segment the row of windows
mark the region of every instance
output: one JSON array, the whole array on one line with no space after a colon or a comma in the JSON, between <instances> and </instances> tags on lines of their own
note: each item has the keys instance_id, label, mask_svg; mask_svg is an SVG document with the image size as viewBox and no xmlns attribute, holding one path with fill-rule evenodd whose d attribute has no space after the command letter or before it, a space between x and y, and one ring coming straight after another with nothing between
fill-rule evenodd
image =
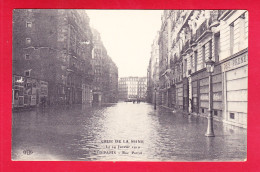
<instances>
[{"instance_id":1,"label":"row of windows","mask_svg":"<svg viewBox=\"0 0 260 172\"><path fill-rule=\"evenodd\" d=\"M205 64L206 58L206 45L208 45L208 58L213 58L212 44L212 40L211 40L205 44L201 47L202 59L202 68L205 68L206 66L206 62ZM197 63L198 57L198 50L196 50L190 57L190 68L194 70L195 73L198 69L198 65ZM218 62L219 60L219 39L220 41L219 37L220 37L219 35L215 35L215 62ZM187 70L188 68L187 64L188 65L187 59L185 59L184 62L184 74Z\"/></svg>"},{"instance_id":2,"label":"row of windows","mask_svg":"<svg viewBox=\"0 0 260 172\"><path fill-rule=\"evenodd\" d=\"M235 33L234 23L237 21L235 20L229 25L230 29L230 46L230 55L234 54L234 50L235 38L234 31ZM215 49L214 48L215 55L214 53L215 58L215 62L217 62L219 61L220 41L220 35L214 35L214 37L215 43L214 41ZM196 50L193 55L190 56L190 67L197 71L197 65L198 51ZM240 23L240 31L241 35L246 35L245 22L245 13L238 18ZM204 44L201 48L202 54L202 63L203 69L206 65L205 66L206 53L206 48ZM212 44L213 44L211 39L207 44L208 44L209 50L209 57L212 58L213 56ZM187 70L187 59L185 59L184 64L184 72L188 71Z\"/></svg>"},{"instance_id":3,"label":"row of windows","mask_svg":"<svg viewBox=\"0 0 260 172\"><path fill-rule=\"evenodd\" d=\"M32 26L32 22L26 22L26 28L31 28ZM26 38L26 44L31 44L31 38ZM27 60L27 59L26 58L26 60Z\"/></svg>"}]
</instances>

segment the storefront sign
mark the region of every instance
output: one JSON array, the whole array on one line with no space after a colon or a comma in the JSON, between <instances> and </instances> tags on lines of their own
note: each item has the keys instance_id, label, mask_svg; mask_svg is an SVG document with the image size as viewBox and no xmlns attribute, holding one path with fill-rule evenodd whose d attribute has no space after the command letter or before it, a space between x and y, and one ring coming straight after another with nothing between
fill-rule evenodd
<instances>
[{"instance_id":1,"label":"storefront sign","mask_svg":"<svg viewBox=\"0 0 260 172\"><path fill-rule=\"evenodd\" d=\"M201 94L200 96L200 100L208 100L208 94Z\"/></svg>"},{"instance_id":2,"label":"storefront sign","mask_svg":"<svg viewBox=\"0 0 260 172\"><path fill-rule=\"evenodd\" d=\"M220 92L216 92L218 93L213 93L213 101L222 101L222 93Z\"/></svg>"},{"instance_id":3,"label":"storefront sign","mask_svg":"<svg viewBox=\"0 0 260 172\"><path fill-rule=\"evenodd\" d=\"M213 100L216 101L221 101L222 100L222 96L221 92L217 92L219 93L213 93ZM208 100L209 98L208 99L208 94L201 94L200 96L200 100Z\"/></svg>"},{"instance_id":4,"label":"storefront sign","mask_svg":"<svg viewBox=\"0 0 260 172\"><path fill-rule=\"evenodd\" d=\"M247 64L248 62L248 55L247 53L242 55L241 55L224 63L223 65L222 63L222 70L225 71L226 71L240 67Z\"/></svg>"}]
</instances>

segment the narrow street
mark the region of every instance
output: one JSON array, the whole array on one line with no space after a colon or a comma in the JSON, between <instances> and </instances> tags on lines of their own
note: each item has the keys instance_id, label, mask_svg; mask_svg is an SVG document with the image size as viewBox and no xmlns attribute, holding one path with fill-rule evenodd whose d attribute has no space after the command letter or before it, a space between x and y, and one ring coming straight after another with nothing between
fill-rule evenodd
<instances>
[{"instance_id":1,"label":"narrow street","mask_svg":"<svg viewBox=\"0 0 260 172\"><path fill-rule=\"evenodd\" d=\"M154 110L153 105L141 102L140 104L134 104L130 102L122 102L101 107L85 107L81 105L76 105L69 107L64 107L40 109L35 109L30 111L16 112L13 113L12 139L12 160L54 160L119 161L227 161L240 161L246 158L247 143L246 130L244 129L221 123L214 121L214 131L216 136L212 138L205 137L207 123L207 119L195 116L191 116L173 112L167 109L160 107ZM121 143L114 141L119 139Z\"/></svg>"}]
</instances>

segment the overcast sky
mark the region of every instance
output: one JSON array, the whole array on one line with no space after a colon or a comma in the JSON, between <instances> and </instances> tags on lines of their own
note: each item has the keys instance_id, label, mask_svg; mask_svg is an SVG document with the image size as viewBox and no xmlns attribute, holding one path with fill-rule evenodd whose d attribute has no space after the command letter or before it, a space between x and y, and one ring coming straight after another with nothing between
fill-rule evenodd
<instances>
[{"instance_id":1,"label":"overcast sky","mask_svg":"<svg viewBox=\"0 0 260 172\"><path fill-rule=\"evenodd\" d=\"M158 10L86 10L90 18L90 26L96 29L100 32L102 41L107 50L109 56L111 57L118 67L119 77L132 76L146 76L149 60L151 53L151 45L156 35L160 28L161 24L161 15L162 11Z\"/></svg>"}]
</instances>

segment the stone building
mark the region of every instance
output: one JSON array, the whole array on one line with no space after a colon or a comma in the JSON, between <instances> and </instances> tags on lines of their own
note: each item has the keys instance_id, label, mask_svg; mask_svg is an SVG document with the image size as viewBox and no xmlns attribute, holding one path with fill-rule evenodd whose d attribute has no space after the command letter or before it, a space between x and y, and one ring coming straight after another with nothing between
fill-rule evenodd
<instances>
[{"instance_id":1,"label":"stone building","mask_svg":"<svg viewBox=\"0 0 260 172\"><path fill-rule=\"evenodd\" d=\"M147 70L147 101L148 103L152 103L153 99L153 94L154 90L153 86L152 73L152 60L150 57L149 64Z\"/></svg>"},{"instance_id":2,"label":"stone building","mask_svg":"<svg viewBox=\"0 0 260 172\"><path fill-rule=\"evenodd\" d=\"M146 99L147 95L147 77L138 77L137 90L137 98L140 100L145 101L147 98Z\"/></svg>"},{"instance_id":3,"label":"stone building","mask_svg":"<svg viewBox=\"0 0 260 172\"><path fill-rule=\"evenodd\" d=\"M33 81L36 80L46 82L47 88L46 95L45 95L49 104L62 104L89 103L91 99L90 91L93 78L91 62L92 40L92 34L89 25L89 19L86 13L81 10L71 10L29 9L15 9L13 12L13 75L24 77L26 82L32 79L32 84L24 84L26 90L33 90L33 86L29 85L38 85ZM40 95L37 90L35 91L29 91L31 99L37 99L36 105L40 103ZM24 98L28 95L25 91L23 95Z\"/></svg>"},{"instance_id":4,"label":"stone building","mask_svg":"<svg viewBox=\"0 0 260 172\"><path fill-rule=\"evenodd\" d=\"M118 86L119 96L119 100L123 101L132 100L137 100L137 99L145 101L146 100L147 86L147 77L122 77L119 79Z\"/></svg>"},{"instance_id":5,"label":"stone building","mask_svg":"<svg viewBox=\"0 0 260 172\"><path fill-rule=\"evenodd\" d=\"M242 10L225 10L220 18L220 32L219 50L220 48L219 57L220 65L221 67L223 88L222 91L222 103L223 101L222 116L223 120L228 123L246 128L247 126L247 120L248 86L248 11Z\"/></svg>"},{"instance_id":6,"label":"stone building","mask_svg":"<svg viewBox=\"0 0 260 172\"><path fill-rule=\"evenodd\" d=\"M116 65L109 56L108 57L107 51L102 42L100 35L100 33L96 30L92 28L93 36L93 53L92 57L94 72L93 93L93 104L112 103L117 102L118 92L118 69Z\"/></svg>"},{"instance_id":7,"label":"stone building","mask_svg":"<svg viewBox=\"0 0 260 172\"><path fill-rule=\"evenodd\" d=\"M248 12L244 10L166 10L162 16L162 24L160 32L159 43L160 89L160 94L162 98L160 103L165 106L184 111L184 112L197 114L205 116L208 114L208 94L209 82L208 78L209 74L206 70L206 62L209 58L215 61L215 67L213 75L213 109L214 119L242 127L246 127L247 121L247 66L248 28Z\"/></svg>"},{"instance_id":8,"label":"stone building","mask_svg":"<svg viewBox=\"0 0 260 172\"><path fill-rule=\"evenodd\" d=\"M109 68L109 94L110 92L109 98L109 102L114 103L118 102L118 68L114 62L110 59Z\"/></svg>"},{"instance_id":9,"label":"stone building","mask_svg":"<svg viewBox=\"0 0 260 172\"><path fill-rule=\"evenodd\" d=\"M159 86L159 46L158 44L159 32L158 32L152 44L151 49L151 55L148 68L147 71L148 71L147 76L147 99L149 103L155 103L155 97L158 104L159 102L159 98L157 90L158 90ZM156 93L156 97L155 95Z\"/></svg>"},{"instance_id":10,"label":"stone building","mask_svg":"<svg viewBox=\"0 0 260 172\"><path fill-rule=\"evenodd\" d=\"M120 79L119 77L118 86L118 98L120 101L124 101L128 100L128 78L126 77L121 77Z\"/></svg>"}]
</instances>

